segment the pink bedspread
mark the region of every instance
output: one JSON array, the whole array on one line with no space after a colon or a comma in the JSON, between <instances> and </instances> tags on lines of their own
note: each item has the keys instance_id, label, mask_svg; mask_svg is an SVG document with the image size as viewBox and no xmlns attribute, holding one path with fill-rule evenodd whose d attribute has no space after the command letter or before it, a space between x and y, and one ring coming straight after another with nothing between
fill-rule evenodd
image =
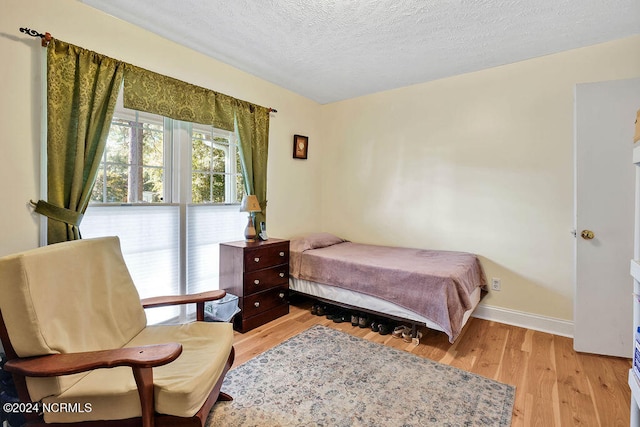
<instances>
[{"instance_id":1,"label":"pink bedspread","mask_svg":"<svg viewBox=\"0 0 640 427\"><path fill-rule=\"evenodd\" d=\"M461 252L426 250L359 244L350 242L344 242L317 248L308 248L292 240L290 264L291 275L298 278L351 290L383 299L413 311L432 321L443 329L449 337L450 342L454 341L461 332L464 313L473 307L470 296L477 288L486 286L486 279L477 255Z\"/></svg>"}]
</instances>

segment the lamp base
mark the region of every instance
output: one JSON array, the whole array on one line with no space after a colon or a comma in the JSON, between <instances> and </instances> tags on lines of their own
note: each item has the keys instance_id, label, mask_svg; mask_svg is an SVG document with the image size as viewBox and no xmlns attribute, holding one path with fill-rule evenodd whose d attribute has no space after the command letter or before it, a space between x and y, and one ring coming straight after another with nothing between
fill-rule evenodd
<instances>
[{"instance_id":1,"label":"lamp base","mask_svg":"<svg viewBox=\"0 0 640 427\"><path fill-rule=\"evenodd\" d=\"M254 224L253 217L249 214L248 223L244 233L246 242L255 242L257 233Z\"/></svg>"}]
</instances>

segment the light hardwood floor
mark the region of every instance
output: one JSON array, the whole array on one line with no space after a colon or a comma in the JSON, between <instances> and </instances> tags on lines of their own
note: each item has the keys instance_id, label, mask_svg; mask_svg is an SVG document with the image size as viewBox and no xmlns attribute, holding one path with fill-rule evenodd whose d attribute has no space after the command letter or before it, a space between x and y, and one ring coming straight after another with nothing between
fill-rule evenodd
<instances>
[{"instance_id":1,"label":"light hardwood floor","mask_svg":"<svg viewBox=\"0 0 640 427\"><path fill-rule=\"evenodd\" d=\"M512 422L512 426L629 426L630 395L627 380L631 363L629 359L600 356L574 352L572 339L480 319L471 318L454 344L449 344L447 336L440 332L425 330L419 346L389 336L383 336L370 330L354 327L349 323L336 323L310 313L310 302L303 300L292 305L289 314L244 334L235 333L236 366L316 324L322 325L440 362L515 386L516 394Z\"/></svg>"}]
</instances>

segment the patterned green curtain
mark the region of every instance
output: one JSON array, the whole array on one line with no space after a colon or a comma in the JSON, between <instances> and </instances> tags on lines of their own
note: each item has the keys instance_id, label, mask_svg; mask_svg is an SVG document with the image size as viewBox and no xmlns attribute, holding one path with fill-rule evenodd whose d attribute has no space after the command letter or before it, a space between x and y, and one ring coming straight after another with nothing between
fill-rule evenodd
<instances>
[{"instance_id":1,"label":"patterned green curtain","mask_svg":"<svg viewBox=\"0 0 640 427\"><path fill-rule=\"evenodd\" d=\"M256 215L256 229L260 233L260 223L266 220L267 157L268 151L269 109L204 88L128 64L126 64L124 79L124 107L144 111L180 120L211 125L217 128L235 132L238 136L243 175L247 194L255 194L263 211Z\"/></svg>"},{"instance_id":2,"label":"patterned green curtain","mask_svg":"<svg viewBox=\"0 0 640 427\"><path fill-rule=\"evenodd\" d=\"M267 184L267 167L269 123L269 109L241 101L238 101L236 109L236 132L238 136L241 160L246 193L256 195L263 211L256 213L255 220L256 230L259 234L262 230L260 226L261 222L266 222L266 212L267 202L266 198Z\"/></svg>"},{"instance_id":3,"label":"patterned green curtain","mask_svg":"<svg viewBox=\"0 0 640 427\"><path fill-rule=\"evenodd\" d=\"M48 244L80 238L79 224L88 204L102 154L103 154L118 93L123 77L123 63L88 50L54 39L49 43L47 55L47 201L39 200L35 211L48 217Z\"/></svg>"},{"instance_id":4,"label":"patterned green curtain","mask_svg":"<svg viewBox=\"0 0 640 427\"><path fill-rule=\"evenodd\" d=\"M148 112L178 120L212 125L217 128L229 131L234 131L234 105L238 100L232 97L201 87L128 64L125 67L123 101L124 107L140 111Z\"/></svg>"}]
</instances>

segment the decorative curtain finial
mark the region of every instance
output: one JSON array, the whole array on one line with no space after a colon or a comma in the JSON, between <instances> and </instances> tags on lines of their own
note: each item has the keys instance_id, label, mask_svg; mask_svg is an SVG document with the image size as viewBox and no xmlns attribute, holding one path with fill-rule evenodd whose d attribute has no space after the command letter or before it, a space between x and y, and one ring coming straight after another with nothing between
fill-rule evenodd
<instances>
[{"instance_id":1,"label":"decorative curtain finial","mask_svg":"<svg viewBox=\"0 0 640 427\"><path fill-rule=\"evenodd\" d=\"M42 40L42 45L43 47L47 47L52 37L50 33L46 32L43 34L38 32L38 31L24 27L19 29L20 31L21 32L33 37L40 37Z\"/></svg>"}]
</instances>

